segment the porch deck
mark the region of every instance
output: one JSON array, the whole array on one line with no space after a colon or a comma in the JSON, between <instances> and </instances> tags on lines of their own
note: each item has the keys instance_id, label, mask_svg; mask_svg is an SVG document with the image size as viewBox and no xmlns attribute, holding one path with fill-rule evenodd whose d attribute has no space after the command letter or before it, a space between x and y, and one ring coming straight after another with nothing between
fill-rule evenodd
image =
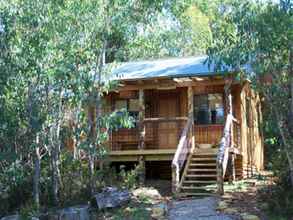
<instances>
[{"instance_id":1,"label":"porch deck","mask_svg":"<svg viewBox=\"0 0 293 220\"><path fill-rule=\"evenodd\" d=\"M109 155L110 157L111 162L134 161L138 161L139 157L143 156L145 161L171 161L173 158L176 151L176 149L146 149L142 150L138 149L136 150L126 150L110 151Z\"/></svg>"}]
</instances>

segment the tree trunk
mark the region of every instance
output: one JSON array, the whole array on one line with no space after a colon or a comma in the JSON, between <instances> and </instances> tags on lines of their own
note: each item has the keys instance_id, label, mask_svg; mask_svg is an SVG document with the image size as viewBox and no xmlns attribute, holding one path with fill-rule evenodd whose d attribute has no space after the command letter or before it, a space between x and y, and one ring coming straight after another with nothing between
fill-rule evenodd
<instances>
[{"instance_id":1,"label":"tree trunk","mask_svg":"<svg viewBox=\"0 0 293 220\"><path fill-rule=\"evenodd\" d=\"M95 192L95 171L94 173L95 169L95 159L93 154L91 152L89 155L89 166L90 182L90 187L91 195L93 196ZM92 147L94 147L93 145Z\"/></svg>"},{"instance_id":2,"label":"tree trunk","mask_svg":"<svg viewBox=\"0 0 293 220\"><path fill-rule=\"evenodd\" d=\"M53 199L53 203L56 207L58 205L59 201L58 191L59 191L58 171L58 155L57 151L56 146L52 146L52 187Z\"/></svg>"},{"instance_id":3,"label":"tree trunk","mask_svg":"<svg viewBox=\"0 0 293 220\"><path fill-rule=\"evenodd\" d=\"M40 194L39 187L40 178L41 168L41 159L40 154L39 139L39 135L37 135L36 140L35 156L34 163L34 169L33 186L33 199L35 204L38 210L40 206L40 202L39 195Z\"/></svg>"},{"instance_id":4,"label":"tree trunk","mask_svg":"<svg viewBox=\"0 0 293 220\"><path fill-rule=\"evenodd\" d=\"M272 105L272 107L276 116L278 128L280 132L283 143L285 147L285 151L288 162L289 168L289 174L291 186L293 187L293 158L291 155L292 148L290 145L290 136L288 129L286 129L284 121L282 118L278 109L276 109L276 106ZM289 135L287 135L288 133Z\"/></svg>"},{"instance_id":5,"label":"tree trunk","mask_svg":"<svg viewBox=\"0 0 293 220\"><path fill-rule=\"evenodd\" d=\"M60 152L61 148L60 133L62 120L63 116L62 105L62 98L63 92L62 88L59 92L59 101L58 106L56 128L53 127L52 134L51 132L52 138L52 181L53 199L53 203L56 207L59 203L59 190L61 183L61 175L59 167L60 167Z\"/></svg>"}]
</instances>

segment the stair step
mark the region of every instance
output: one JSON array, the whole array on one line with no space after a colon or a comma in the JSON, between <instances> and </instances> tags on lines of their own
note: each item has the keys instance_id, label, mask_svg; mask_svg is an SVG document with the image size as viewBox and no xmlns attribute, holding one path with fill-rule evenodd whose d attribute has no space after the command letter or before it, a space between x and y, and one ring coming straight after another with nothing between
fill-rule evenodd
<instances>
[{"instance_id":1,"label":"stair step","mask_svg":"<svg viewBox=\"0 0 293 220\"><path fill-rule=\"evenodd\" d=\"M188 193L181 193L183 192L177 194L179 195L177 196L181 197L196 196L217 196L217 194L215 193L196 193L192 192Z\"/></svg>"},{"instance_id":2,"label":"stair step","mask_svg":"<svg viewBox=\"0 0 293 220\"><path fill-rule=\"evenodd\" d=\"M213 153L196 153L196 152L191 155L193 156L200 156L213 157L217 157L217 155Z\"/></svg>"},{"instance_id":3,"label":"stair step","mask_svg":"<svg viewBox=\"0 0 293 220\"><path fill-rule=\"evenodd\" d=\"M216 166L216 163L190 163L189 166Z\"/></svg>"},{"instance_id":4,"label":"stair step","mask_svg":"<svg viewBox=\"0 0 293 220\"><path fill-rule=\"evenodd\" d=\"M189 166L217 166L217 164L215 163L190 163Z\"/></svg>"},{"instance_id":5,"label":"stair step","mask_svg":"<svg viewBox=\"0 0 293 220\"><path fill-rule=\"evenodd\" d=\"M181 189L188 189L203 190L211 190L216 188L217 187L210 188L212 187L200 186L182 186Z\"/></svg>"},{"instance_id":6,"label":"stair step","mask_svg":"<svg viewBox=\"0 0 293 220\"><path fill-rule=\"evenodd\" d=\"M187 172L190 173L195 173L193 172L198 173L210 173L208 174L212 173L216 173L218 171L215 169L188 169Z\"/></svg>"},{"instance_id":7,"label":"stair step","mask_svg":"<svg viewBox=\"0 0 293 220\"><path fill-rule=\"evenodd\" d=\"M193 158L190 160L195 161L214 161L217 159L215 158Z\"/></svg>"},{"instance_id":8,"label":"stair step","mask_svg":"<svg viewBox=\"0 0 293 220\"><path fill-rule=\"evenodd\" d=\"M217 177L217 176L216 174L212 175L214 174L197 174L193 175L191 174L187 174L186 177Z\"/></svg>"},{"instance_id":9,"label":"stair step","mask_svg":"<svg viewBox=\"0 0 293 220\"><path fill-rule=\"evenodd\" d=\"M215 184L218 182L211 180L185 180L184 179L183 184L201 184L199 183L206 184Z\"/></svg>"}]
</instances>

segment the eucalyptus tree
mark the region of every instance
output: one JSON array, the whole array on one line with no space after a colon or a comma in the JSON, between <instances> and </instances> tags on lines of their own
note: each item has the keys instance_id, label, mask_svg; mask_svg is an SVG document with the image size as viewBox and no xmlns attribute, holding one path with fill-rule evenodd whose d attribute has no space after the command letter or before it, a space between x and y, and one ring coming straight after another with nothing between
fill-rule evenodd
<instances>
[{"instance_id":1,"label":"eucalyptus tree","mask_svg":"<svg viewBox=\"0 0 293 220\"><path fill-rule=\"evenodd\" d=\"M273 120L269 121L278 128L280 140L283 144L282 152L286 155L291 186L293 188L293 126L292 122L293 108L293 71L292 66L293 35L292 28L293 18L292 1L281 0L279 3L265 2L256 2L243 0L241 1L235 1L230 4L223 5L219 11L219 19L213 23L212 27L213 35L213 41L212 46L208 49L209 61L216 63L218 67L223 66L228 66L250 76L255 87L259 90L266 100L266 104L270 109ZM246 67L249 63L249 68Z\"/></svg>"},{"instance_id":2,"label":"eucalyptus tree","mask_svg":"<svg viewBox=\"0 0 293 220\"><path fill-rule=\"evenodd\" d=\"M58 206L58 196L62 182L59 169L60 163L60 151L62 144L60 136L62 125L66 119L65 112L69 108L75 110L75 136L77 140L77 148L83 150L87 156L90 176L89 187L92 193L95 191L95 169L96 159L103 156L109 129L115 129L121 126L129 127L133 123L127 116L126 112L123 116L112 113L101 116L101 97L112 89L115 85L107 75L110 71L110 66L105 64L106 59L110 59L114 50L122 48L115 42L116 38L124 40L129 33L137 31L137 22L146 22L150 13L163 7L162 1L148 2L144 1L100 0L93 0L79 1L75 0L63 1L37 1L29 0L19 1L1 1L1 47L5 47L1 54L1 67L5 67L6 76L2 78L5 85L1 97L5 107L5 113L1 113L1 117L9 113L11 117L8 126L11 127L11 121L16 121L14 125L17 129L21 126L23 134L17 143L22 146L24 157L29 163L33 162L34 168L33 195L35 203L39 206L41 160L44 155L49 156L51 162L52 176L52 191L54 203ZM94 106L95 112L94 117L88 117L86 106ZM1 131L1 139L6 140L8 134L4 127ZM17 130L11 135L15 138L18 134ZM14 143L12 139L7 144Z\"/></svg>"}]
</instances>

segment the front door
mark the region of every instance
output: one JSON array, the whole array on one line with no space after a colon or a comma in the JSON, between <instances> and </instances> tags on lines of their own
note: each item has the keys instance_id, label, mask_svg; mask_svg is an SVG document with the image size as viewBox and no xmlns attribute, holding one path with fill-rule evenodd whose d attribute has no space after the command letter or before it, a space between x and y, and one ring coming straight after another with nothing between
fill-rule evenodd
<instances>
[{"instance_id":1,"label":"front door","mask_svg":"<svg viewBox=\"0 0 293 220\"><path fill-rule=\"evenodd\" d=\"M178 130L177 123L175 122L160 122L158 126L158 144L160 149L175 148L177 147L178 143L178 136L177 138L178 134L177 128ZM158 109L158 116L162 118L167 118L176 117L178 112L178 107L177 98L174 96L170 96L172 97L168 97L160 98L158 102L159 102Z\"/></svg>"}]
</instances>

